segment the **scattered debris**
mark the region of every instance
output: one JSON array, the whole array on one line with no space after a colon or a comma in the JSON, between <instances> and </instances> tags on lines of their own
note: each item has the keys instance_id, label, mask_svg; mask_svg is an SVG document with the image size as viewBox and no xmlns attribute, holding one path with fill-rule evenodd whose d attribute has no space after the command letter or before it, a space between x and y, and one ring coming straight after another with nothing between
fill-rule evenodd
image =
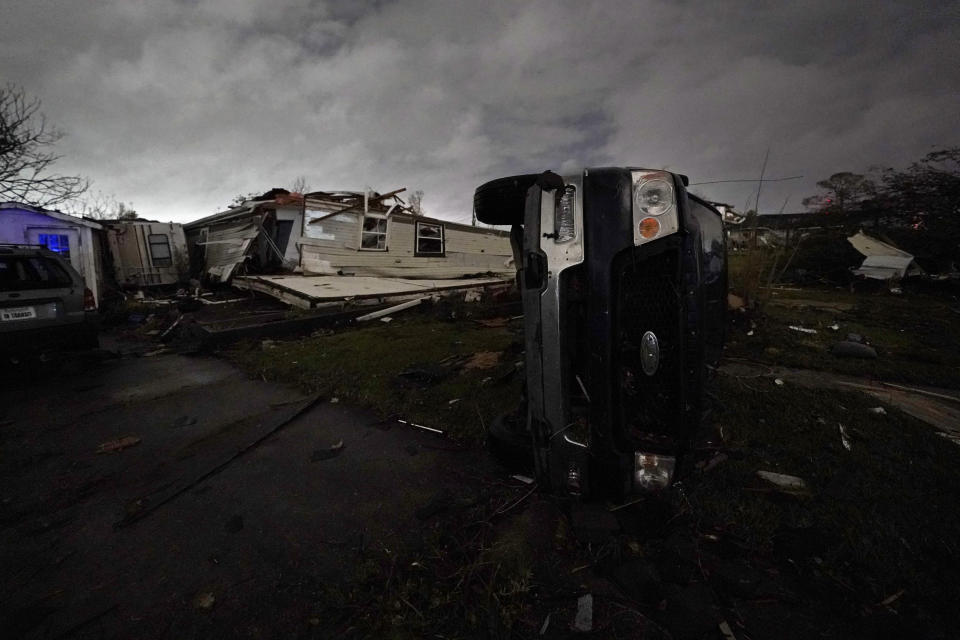
<instances>
[{"instance_id":1,"label":"scattered debris","mask_svg":"<svg viewBox=\"0 0 960 640\"><path fill-rule=\"evenodd\" d=\"M746 335L750 337L751 337L754 335L754 331L752 329L748 331Z\"/></svg>"},{"instance_id":2,"label":"scattered debris","mask_svg":"<svg viewBox=\"0 0 960 640\"><path fill-rule=\"evenodd\" d=\"M724 640L737 640L730 627L728 623L724 620L719 623L718 627Z\"/></svg>"},{"instance_id":3,"label":"scattered debris","mask_svg":"<svg viewBox=\"0 0 960 640\"><path fill-rule=\"evenodd\" d=\"M575 630L586 633L592 631L593 625L593 597L590 593L578 598L577 607L577 611L574 626Z\"/></svg>"},{"instance_id":4,"label":"scattered debris","mask_svg":"<svg viewBox=\"0 0 960 640\"><path fill-rule=\"evenodd\" d=\"M424 301L430 299L431 296L426 296L408 301L396 305L360 316L355 319L358 323L385 317L400 311L408 309L419 305Z\"/></svg>"},{"instance_id":5,"label":"scattered debris","mask_svg":"<svg viewBox=\"0 0 960 640\"><path fill-rule=\"evenodd\" d=\"M773 484L782 489L789 491L807 491L807 485L803 479L795 476L762 470L757 470L757 476Z\"/></svg>"},{"instance_id":6,"label":"scattered debris","mask_svg":"<svg viewBox=\"0 0 960 640\"><path fill-rule=\"evenodd\" d=\"M817 331L815 329L811 329L795 325L790 325L788 328L791 330L807 334L817 334Z\"/></svg>"},{"instance_id":7,"label":"scattered debris","mask_svg":"<svg viewBox=\"0 0 960 640\"><path fill-rule=\"evenodd\" d=\"M847 239L852 246L865 257L860 268L853 270L854 274L867 278L888 281L898 282L905 277L915 275L923 275L923 271L914 261L913 255L894 246L867 235L860 231ZM899 293L899 287L891 286L891 293Z\"/></svg>"},{"instance_id":8,"label":"scattered debris","mask_svg":"<svg viewBox=\"0 0 960 640\"><path fill-rule=\"evenodd\" d=\"M119 452L125 449L136 445L141 442L141 438L136 436L126 436L121 438L102 443L97 449L96 453L98 454Z\"/></svg>"},{"instance_id":9,"label":"scattered debris","mask_svg":"<svg viewBox=\"0 0 960 640\"><path fill-rule=\"evenodd\" d=\"M779 378L775 378L774 381L774 383L778 386L782 386L785 384L783 379Z\"/></svg>"},{"instance_id":10,"label":"scattered debris","mask_svg":"<svg viewBox=\"0 0 960 640\"><path fill-rule=\"evenodd\" d=\"M393 318L391 317L384 317L379 320L384 323L388 323L392 322Z\"/></svg>"},{"instance_id":11,"label":"scattered debris","mask_svg":"<svg viewBox=\"0 0 960 640\"><path fill-rule=\"evenodd\" d=\"M905 589L900 589L895 593L891 595L879 602L876 606L889 606L898 599L905 593Z\"/></svg>"},{"instance_id":12,"label":"scattered debris","mask_svg":"<svg viewBox=\"0 0 960 640\"><path fill-rule=\"evenodd\" d=\"M844 448L849 451L852 450L852 447L849 435L845 427L842 423L838 423L839 431L841 439L841 442Z\"/></svg>"},{"instance_id":13,"label":"scattered debris","mask_svg":"<svg viewBox=\"0 0 960 640\"><path fill-rule=\"evenodd\" d=\"M531 484L535 481L531 478L520 474L515 474L510 477L515 479L525 484Z\"/></svg>"},{"instance_id":14,"label":"scattered debris","mask_svg":"<svg viewBox=\"0 0 960 640\"><path fill-rule=\"evenodd\" d=\"M401 419L397 418L397 422L413 427L442 435L444 434L444 431L434 428L418 424Z\"/></svg>"},{"instance_id":15,"label":"scattered debris","mask_svg":"<svg viewBox=\"0 0 960 640\"><path fill-rule=\"evenodd\" d=\"M196 595L193 600L193 604L194 608L207 611L211 610L215 603L215 595L211 592L201 592Z\"/></svg>"},{"instance_id":16,"label":"scattered debris","mask_svg":"<svg viewBox=\"0 0 960 640\"><path fill-rule=\"evenodd\" d=\"M886 411L884 407L880 406L876 407L873 407L868 409L869 412L878 415L886 415Z\"/></svg>"},{"instance_id":17,"label":"scattered debris","mask_svg":"<svg viewBox=\"0 0 960 640\"><path fill-rule=\"evenodd\" d=\"M549 626L551 617L551 613L548 613L544 620L542 625L539 631L539 635L543 636L546 632Z\"/></svg>"},{"instance_id":18,"label":"scattered debris","mask_svg":"<svg viewBox=\"0 0 960 640\"><path fill-rule=\"evenodd\" d=\"M481 292L477 290L470 290L465 293L464 301L468 303L473 302L480 302L482 298Z\"/></svg>"},{"instance_id":19,"label":"scattered debris","mask_svg":"<svg viewBox=\"0 0 960 640\"><path fill-rule=\"evenodd\" d=\"M743 298L732 293L728 293L727 300L728 305L728 309L732 310L736 310L744 308L744 300Z\"/></svg>"},{"instance_id":20,"label":"scattered debris","mask_svg":"<svg viewBox=\"0 0 960 640\"><path fill-rule=\"evenodd\" d=\"M143 354L142 357L152 357L158 355L164 354L170 351L166 348L161 348Z\"/></svg>"},{"instance_id":21,"label":"scattered debris","mask_svg":"<svg viewBox=\"0 0 960 640\"><path fill-rule=\"evenodd\" d=\"M269 339L265 339L261 341L261 350L267 350L276 348L276 341Z\"/></svg>"},{"instance_id":22,"label":"scattered debris","mask_svg":"<svg viewBox=\"0 0 960 640\"><path fill-rule=\"evenodd\" d=\"M182 313L177 316L175 321L165 330L159 335L159 339L162 340L176 328L184 317Z\"/></svg>"},{"instance_id":23,"label":"scattered debris","mask_svg":"<svg viewBox=\"0 0 960 640\"><path fill-rule=\"evenodd\" d=\"M344 445L343 441L339 440L338 442L325 449L314 450L310 458L311 462L316 462L330 459L335 457L342 452Z\"/></svg>"},{"instance_id":24,"label":"scattered debris","mask_svg":"<svg viewBox=\"0 0 960 640\"><path fill-rule=\"evenodd\" d=\"M831 325L830 324L829 328L834 331L839 331L840 327L838 324L835 323Z\"/></svg>"},{"instance_id":25,"label":"scattered debris","mask_svg":"<svg viewBox=\"0 0 960 640\"><path fill-rule=\"evenodd\" d=\"M339 398L337 397L332 397L329 401L330 404L334 404L339 403Z\"/></svg>"},{"instance_id":26,"label":"scattered debris","mask_svg":"<svg viewBox=\"0 0 960 640\"><path fill-rule=\"evenodd\" d=\"M452 406L459 402L460 402L461 399L460 398L456 398L449 401L448 402L448 406Z\"/></svg>"},{"instance_id":27,"label":"scattered debris","mask_svg":"<svg viewBox=\"0 0 960 640\"><path fill-rule=\"evenodd\" d=\"M482 370L494 368L499 362L501 354L497 352L484 351L475 353L463 366L463 371L476 370Z\"/></svg>"},{"instance_id":28,"label":"scattered debris","mask_svg":"<svg viewBox=\"0 0 960 640\"><path fill-rule=\"evenodd\" d=\"M834 344L831 348L831 352L834 356L848 358L875 359L878 357L875 349L868 345L858 342L842 341Z\"/></svg>"}]
</instances>

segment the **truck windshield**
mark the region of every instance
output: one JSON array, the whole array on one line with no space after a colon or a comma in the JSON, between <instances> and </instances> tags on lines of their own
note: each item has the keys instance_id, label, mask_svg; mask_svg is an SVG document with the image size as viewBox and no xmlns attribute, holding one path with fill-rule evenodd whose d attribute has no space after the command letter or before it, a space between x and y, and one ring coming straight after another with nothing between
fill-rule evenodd
<instances>
[{"instance_id":1,"label":"truck windshield","mask_svg":"<svg viewBox=\"0 0 960 640\"><path fill-rule=\"evenodd\" d=\"M58 263L52 259L40 256L0 256L0 291L19 291L37 289L45 289L71 287L73 283L69 273Z\"/></svg>"}]
</instances>

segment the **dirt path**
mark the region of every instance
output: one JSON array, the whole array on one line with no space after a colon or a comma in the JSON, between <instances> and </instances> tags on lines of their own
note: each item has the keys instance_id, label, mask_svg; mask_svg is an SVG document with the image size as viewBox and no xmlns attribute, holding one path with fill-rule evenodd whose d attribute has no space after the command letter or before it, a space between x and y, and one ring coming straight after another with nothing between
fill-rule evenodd
<instances>
[{"instance_id":1,"label":"dirt path","mask_svg":"<svg viewBox=\"0 0 960 640\"><path fill-rule=\"evenodd\" d=\"M781 380L809 388L854 389L870 395L877 399L933 426L949 439L960 444L960 391L929 387L909 386L823 371L773 366L745 360L726 361L720 368L721 373L734 377L764 377Z\"/></svg>"}]
</instances>

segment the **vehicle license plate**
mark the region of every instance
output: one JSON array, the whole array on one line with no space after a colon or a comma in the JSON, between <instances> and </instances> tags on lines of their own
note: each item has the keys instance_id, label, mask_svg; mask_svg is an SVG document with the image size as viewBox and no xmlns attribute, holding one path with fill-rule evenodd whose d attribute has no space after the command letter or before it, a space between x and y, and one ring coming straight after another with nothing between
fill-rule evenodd
<instances>
[{"instance_id":1,"label":"vehicle license plate","mask_svg":"<svg viewBox=\"0 0 960 640\"><path fill-rule=\"evenodd\" d=\"M0 309L0 321L13 321L31 319L36 318L36 312L34 307L14 307L12 308Z\"/></svg>"}]
</instances>

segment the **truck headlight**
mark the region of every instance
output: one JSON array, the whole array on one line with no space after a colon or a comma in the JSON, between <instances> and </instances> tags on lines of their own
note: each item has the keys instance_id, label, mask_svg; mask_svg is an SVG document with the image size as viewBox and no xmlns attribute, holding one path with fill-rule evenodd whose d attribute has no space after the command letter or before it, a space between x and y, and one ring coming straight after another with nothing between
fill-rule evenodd
<instances>
[{"instance_id":1,"label":"truck headlight","mask_svg":"<svg viewBox=\"0 0 960 640\"><path fill-rule=\"evenodd\" d=\"M572 185L566 185L563 190L555 205L554 226L554 240L557 244L573 240L575 236L575 219L576 187Z\"/></svg>"},{"instance_id":2,"label":"truck headlight","mask_svg":"<svg viewBox=\"0 0 960 640\"><path fill-rule=\"evenodd\" d=\"M640 245L660 237L672 234L679 230L676 193L673 175L664 171L632 171L633 187L633 221L635 245Z\"/></svg>"},{"instance_id":3,"label":"truck headlight","mask_svg":"<svg viewBox=\"0 0 960 640\"><path fill-rule=\"evenodd\" d=\"M665 489L670 486L674 473L676 462L676 457L635 451L635 458L633 484L634 490L647 492Z\"/></svg>"}]
</instances>

